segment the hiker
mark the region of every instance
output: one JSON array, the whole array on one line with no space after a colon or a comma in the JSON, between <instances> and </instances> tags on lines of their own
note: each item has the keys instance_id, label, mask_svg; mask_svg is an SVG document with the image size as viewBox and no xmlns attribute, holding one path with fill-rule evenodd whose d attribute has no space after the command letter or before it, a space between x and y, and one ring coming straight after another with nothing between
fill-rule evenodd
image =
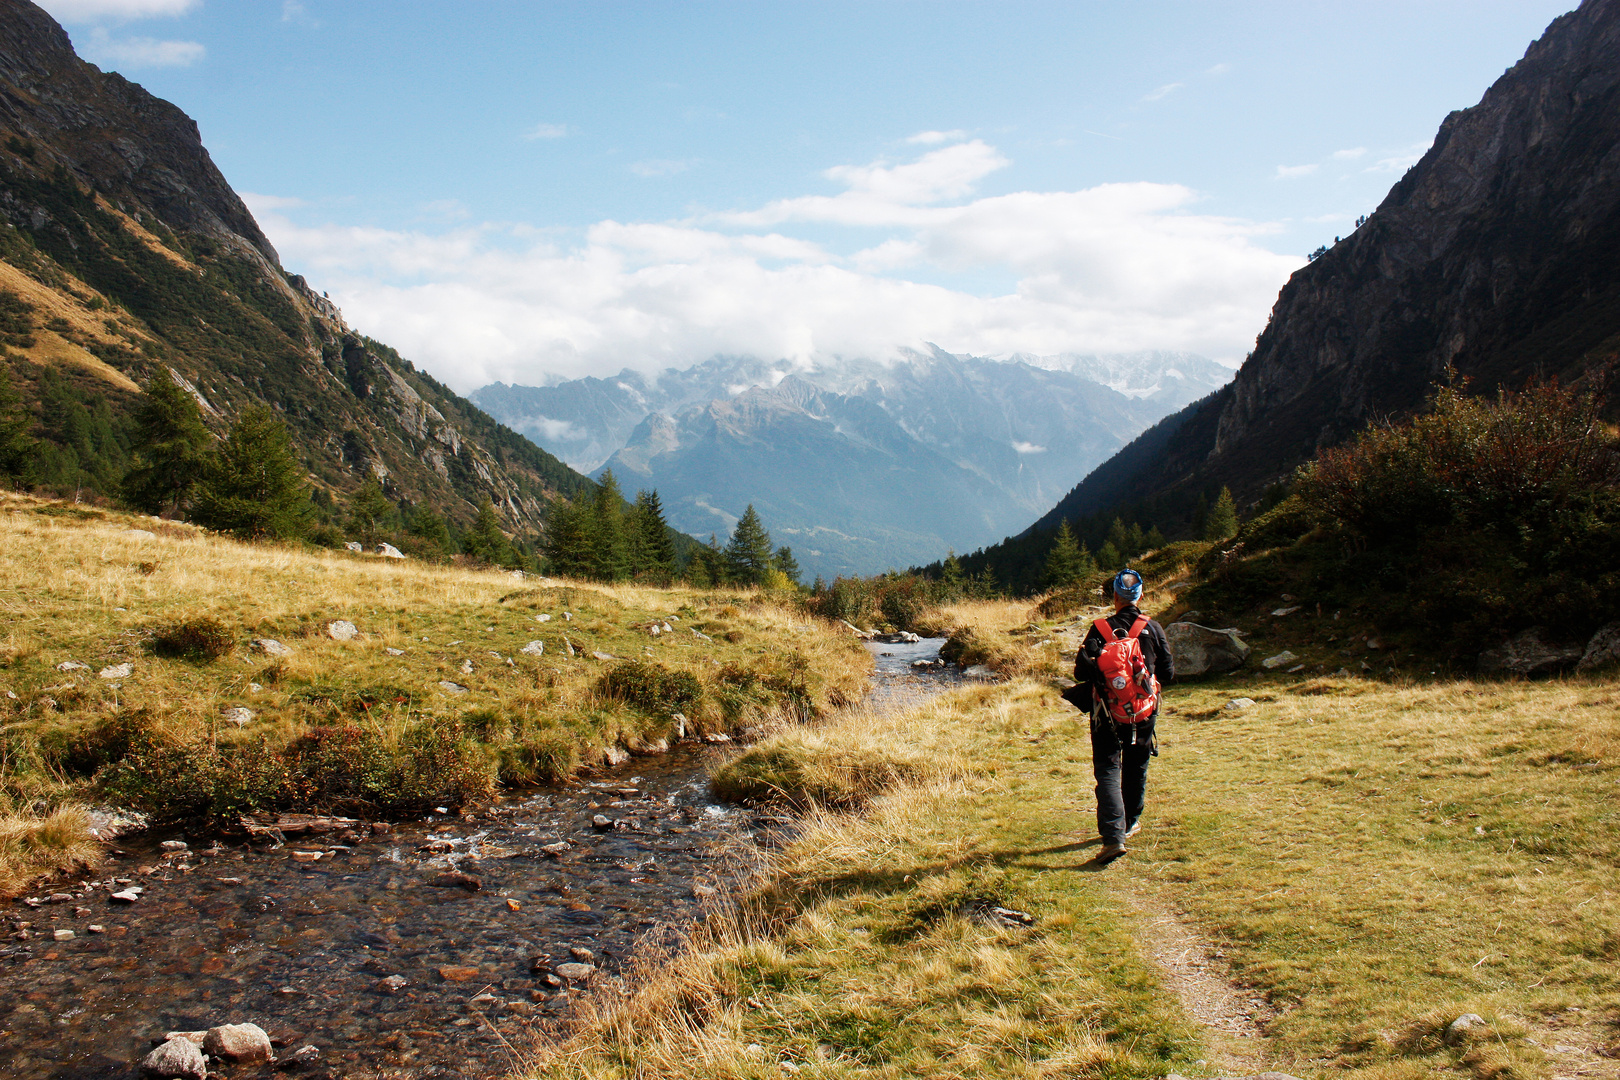
<instances>
[{"instance_id":1,"label":"hiker","mask_svg":"<svg viewBox=\"0 0 1620 1080\"><path fill-rule=\"evenodd\" d=\"M1158 755L1155 731L1160 689L1174 678L1174 664L1166 636L1159 623L1141 614L1136 605L1144 591L1140 573L1125 567L1110 583L1115 615L1095 621L1077 653L1074 674L1077 685L1072 702L1089 713L1096 790L1098 831L1103 844L1096 861L1106 864L1126 853L1125 840L1139 831L1150 757Z\"/></svg>"}]
</instances>

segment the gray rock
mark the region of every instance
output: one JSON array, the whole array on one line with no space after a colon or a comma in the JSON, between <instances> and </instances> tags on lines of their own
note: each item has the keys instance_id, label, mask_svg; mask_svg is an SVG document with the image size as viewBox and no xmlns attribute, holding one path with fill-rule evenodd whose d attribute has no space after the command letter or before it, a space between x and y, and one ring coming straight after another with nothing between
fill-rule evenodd
<instances>
[{"instance_id":1,"label":"gray rock","mask_svg":"<svg viewBox=\"0 0 1620 1080\"><path fill-rule=\"evenodd\" d=\"M1229 701L1223 708L1232 711L1240 711L1251 707L1255 705L1254 700L1246 697L1239 697Z\"/></svg>"},{"instance_id":2,"label":"gray rock","mask_svg":"<svg viewBox=\"0 0 1620 1080\"><path fill-rule=\"evenodd\" d=\"M611 661L619 659L617 656L606 652L598 651L593 651L590 655L595 659L599 661Z\"/></svg>"},{"instance_id":3,"label":"gray rock","mask_svg":"<svg viewBox=\"0 0 1620 1080\"><path fill-rule=\"evenodd\" d=\"M187 842L178 840L168 840L160 842L160 848L166 852L179 852L189 850L189 845Z\"/></svg>"},{"instance_id":4,"label":"gray rock","mask_svg":"<svg viewBox=\"0 0 1620 1080\"><path fill-rule=\"evenodd\" d=\"M408 984L408 980L403 976L394 973L381 979L373 986L378 992L391 995L400 993Z\"/></svg>"},{"instance_id":5,"label":"gray rock","mask_svg":"<svg viewBox=\"0 0 1620 1080\"><path fill-rule=\"evenodd\" d=\"M606 815L600 814L595 814L592 819L592 827L599 830L611 830L614 826L614 821Z\"/></svg>"},{"instance_id":6,"label":"gray rock","mask_svg":"<svg viewBox=\"0 0 1620 1080\"><path fill-rule=\"evenodd\" d=\"M1280 653L1265 659L1261 662L1263 668L1267 670L1274 670L1285 665L1291 664L1298 659L1291 651L1285 650Z\"/></svg>"},{"instance_id":7,"label":"gray rock","mask_svg":"<svg viewBox=\"0 0 1620 1080\"><path fill-rule=\"evenodd\" d=\"M79 670L89 670L89 665L73 661L66 661L56 665L56 670L64 672L69 672Z\"/></svg>"},{"instance_id":8,"label":"gray rock","mask_svg":"<svg viewBox=\"0 0 1620 1080\"><path fill-rule=\"evenodd\" d=\"M1471 1033L1480 1028L1487 1026L1487 1022L1477 1014L1470 1013L1459 1016L1446 1027L1445 1040L1448 1044L1456 1044L1469 1038Z\"/></svg>"},{"instance_id":9,"label":"gray rock","mask_svg":"<svg viewBox=\"0 0 1620 1080\"><path fill-rule=\"evenodd\" d=\"M535 621L541 623L549 622L552 617L548 614L543 613L535 616Z\"/></svg>"},{"instance_id":10,"label":"gray rock","mask_svg":"<svg viewBox=\"0 0 1620 1080\"><path fill-rule=\"evenodd\" d=\"M986 679L995 677L995 672L987 666L982 664L975 664L964 668L962 673L964 677L975 678L984 678Z\"/></svg>"},{"instance_id":11,"label":"gray rock","mask_svg":"<svg viewBox=\"0 0 1620 1080\"><path fill-rule=\"evenodd\" d=\"M400 656L404 655L404 650L392 647L385 647L385 654L392 656Z\"/></svg>"},{"instance_id":12,"label":"gray rock","mask_svg":"<svg viewBox=\"0 0 1620 1080\"><path fill-rule=\"evenodd\" d=\"M258 638L250 642L251 649L273 656L287 656L292 654L294 650L274 639Z\"/></svg>"},{"instance_id":13,"label":"gray rock","mask_svg":"<svg viewBox=\"0 0 1620 1080\"><path fill-rule=\"evenodd\" d=\"M401 551L390 544L386 543L380 543L377 548L377 554L383 557L394 559L405 559L406 557Z\"/></svg>"},{"instance_id":14,"label":"gray rock","mask_svg":"<svg viewBox=\"0 0 1620 1080\"><path fill-rule=\"evenodd\" d=\"M617 744L613 744L605 747L603 751L603 758L606 764L613 766L617 766L629 760L630 754L625 748Z\"/></svg>"},{"instance_id":15,"label":"gray rock","mask_svg":"<svg viewBox=\"0 0 1620 1080\"><path fill-rule=\"evenodd\" d=\"M186 1038L173 1038L154 1049L142 1061L140 1067L142 1075L157 1080L206 1080L207 1066L202 1050L198 1045Z\"/></svg>"},{"instance_id":16,"label":"gray rock","mask_svg":"<svg viewBox=\"0 0 1620 1080\"><path fill-rule=\"evenodd\" d=\"M469 688L465 686L446 680L442 680L438 682L438 686L447 693L453 696L459 696L469 693Z\"/></svg>"},{"instance_id":17,"label":"gray rock","mask_svg":"<svg viewBox=\"0 0 1620 1080\"><path fill-rule=\"evenodd\" d=\"M133 666L129 661L121 664L104 667L98 673L99 677L105 679L116 679L127 678L132 674Z\"/></svg>"},{"instance_id":18,"label":"gray rock","mask_svg":"<svg viewBox=\"0 0 1620 1080\"><path fill-rule=\"evenodd\" d=\"M1608 624L1599 629L1589 641L1577 666L1577 670L1583 671L1592 670L1613 665L1620 661L1620 620Z\"/></svg>"},{"instance_id":19,"label":"gray rock","mask_svg":"<svg viewBox=\"0 0 1620 1080\"><path fill-rule=\"evenodd\" d=\"M1274 617L1285 617L1301 610L1301 606L1290 606L1273 610L1271 614Z\"/></svg>"},{"instance_id":20,"label":"gray rock","mask_svg":"<svg viewBox=\"0 0 1620 1080\"><path fill-rule=\"evenodd\" d=\"M596 958L592 950L583 947L575 946L568 949L573 960L585 963L593 962Z\"/></svg>"},{"instance_id":21,"label":"gray rock","mask_svg":"<svg viewBox=\"0 0 1620 1080\"><path fill-rule=\"evenodd\" d=\"M574 962L568 962L555 965L553 970L559 977L571 981L577 981L589 978L596 970L594 965Z\"/></svg>"},{"instance_id":22,"label":"gray rock","mask_svg":"<svg viewBox=\"0 0 1620 1080\"><path fill-rule=\"evenodd\" d=\"M204 1052L214 1060L242 1064L262 1063L273 1060L273 1052L270 1040L266 1032L255 1023L218 1025L208 1030L203 1045Z\"/></svg>"},{"instance_id":23,"label":"gray rock","mask_svg":"<svg viewBox=\"0 0 1620 1080\"><path fill-rule=\"evenodd\" d=\"M520 650L520 654L538 657L544 655L544 645L542 641L535 640L528 643Z\"/></svg>"},{"instance_id":24,"label":"gray rock","mask_svg":"<svg viewBox=\"0 0 1620 1080\"><path fill-rule=\"evenodd\" d=\"M224 721L240 727L245 726L255 719L255 714L250 710L244 707L227 707L222 709L221 716Z\"/></svg>"},{"instance_id":25,"label":"gray rock","mask_svg":"<svg viewBox=\"0 0 1620 1080\"><path fill-rule=\"evenodd\" d=\"M344 548L349 551L359 553L363 553L364 549L362 543L351 541L344 544Z\"/></svg>"},{"instance_id":26,"label":"gray rock","mask_svg":"<svg viewBox=\"0 0 1620 1080\"><path fill-rule=\"evenodd\" d=\"M359 633L356 625L347 620L337 620L328 624L326 628L329 636L338 641L349 641L357 637Z\"/></svg>"},{"instance_id":27,"label":"gray rock","mask_svg":"<svg viewBox=\"0 0 1620 1080\"><path fill-rule=\"evenodd\" d=\"M1478 659L1478 668L1483 673L1498 673L1528 677L1553 673L1576 665L1583 657L1585 650L1582 646L1552 643L1546 640L1544 627L1531 627L1496 647L1482 652Z\"/></svg>"},{"instance_id":28,"label":"gray rock","mask_svg":"<svg viewBox=\"0 0 1620 1080\"><path fill-rule=\"evenodd\" d=\"M1215 629L1192 622L1180 621L1165 627L1178 678L1220 673L1235 670L1243 665L1251 651L1235 629Z\"/></svg>"},{"instance_id":29,"label":"gray rock","mask_svg":"<svg viewBox=\"0 0 1620 1080\"><path fill-rule=\"evenodd\" d=\"M110 901L123 904L134 904L140 897L140 890L136 889L126 889L118 892L111 893L109 897Z\"/></svg>"},{"instance_id":30,"label":"gray rock","mask_svg":"<svg viewBox=\"0 0 1620 1080\"><path fill-rule=\"evenodd\" d=\"M459 670L465 675L473 674L474 666L470 658L464 660L460 666Z\"/></svg>"},{"instance_id":31,"label":"gray rock","mask_svg":"<svg viewBox=\"0 0 1620 1080\"><path fill-rule=\"evenodd\" d=\"M320 1059L320 1051L315 1045L305 1045L286 1058L282 1064L291 1068L304 1068L315 1064Z\"/></svg>"}]
</instances>

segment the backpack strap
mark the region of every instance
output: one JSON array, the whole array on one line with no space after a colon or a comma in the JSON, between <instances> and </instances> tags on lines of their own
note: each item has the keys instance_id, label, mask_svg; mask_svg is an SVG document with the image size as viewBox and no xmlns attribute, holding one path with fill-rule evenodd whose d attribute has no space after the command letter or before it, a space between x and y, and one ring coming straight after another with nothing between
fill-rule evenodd
<instances>
[{"instance_id":1,"label":"backpack strap","mask_svg":"<svg viewBox=\"0 0 1620 1080\"><path fill-rule=\"evenodd\" d=\"M1137 638L1147 626L1150 620L1144 615L1137 618L1128 632L1127 637L1131 639Z\"/></svg>"},{"instance_id":2,"label":"backpack strap","mask_svg":"<svg viewBox=\"0 0 1620 1080\"><path fill-rule=\"evenodd\" d=\"M1104 644L1116 641L1113 628L1107 619L1099 618L1093 622L1093 627L1099 634L1103 640Z\"/></svg>"}]
</instances>

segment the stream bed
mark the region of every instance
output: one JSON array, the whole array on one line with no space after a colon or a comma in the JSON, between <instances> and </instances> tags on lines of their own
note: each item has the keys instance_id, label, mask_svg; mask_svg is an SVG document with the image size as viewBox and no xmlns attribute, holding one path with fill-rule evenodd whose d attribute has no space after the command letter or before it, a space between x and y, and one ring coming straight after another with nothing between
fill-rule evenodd
<instances>
[{"instance_id":1,"label":"stream bed","mask_svg":"<svg viewBox=\"0 0 1620 1080\"><path fill-rule=\"evenodd\" d=\"M707 772L722 751L706 747L633 760L620 768L534 791L509 793L476 815L429 814L425 820L254 844L158 832L132 837L90 878L56 882L0 909L0 1075L19 1080L123 1079L163 1034L251 1021L266 1029L283 1061L304 1045L320 1051L303 1076L480 1078L505 1075L537 1025L560 1019L595 979L620 971L640 949L678 947L685 929L756 849L779 843L792 820L767 811L717 804L708 793ZM937 657L942 638L913 643L868 643L877 664L872 709L904 708L963 681L955 666L912 667ZM112 897L133 887L141 890L132 904Z\"/></svg>"}]
</instances>

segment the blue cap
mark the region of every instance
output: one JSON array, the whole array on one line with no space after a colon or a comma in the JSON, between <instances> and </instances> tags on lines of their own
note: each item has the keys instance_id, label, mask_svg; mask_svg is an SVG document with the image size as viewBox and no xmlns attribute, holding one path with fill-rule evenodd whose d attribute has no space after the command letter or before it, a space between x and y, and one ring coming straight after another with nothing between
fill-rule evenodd
<instances>
[{"instance_id":1,"label":"blue cap","mask_svg":"<svg viewBox=\"0 0 1620 1080\"><path fill-rule=\"evenodd\" d=\"M1141 575L1132 569L1127 568L1120 571L1115 577L1113 583L1113 591L1115 596L1123 598L1132 603L1139 601L1143 594L1143 581Z\"/></svg>"}]
</instances>

